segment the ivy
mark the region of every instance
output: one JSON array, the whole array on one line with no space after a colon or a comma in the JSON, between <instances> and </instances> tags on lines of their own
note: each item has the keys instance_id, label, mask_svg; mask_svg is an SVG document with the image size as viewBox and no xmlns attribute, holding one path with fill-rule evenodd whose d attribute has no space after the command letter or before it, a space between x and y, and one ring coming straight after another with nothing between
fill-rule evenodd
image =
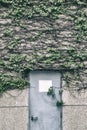
<instances>
[{"instance_id":1,"label":"ivy","mask_svg":"<svg viewBox=\"0 0 87 130\"><path fill-rule=\"evenodd\" d=\"M20 43L20 39L15 39L13 40L8 43L8 47L7 47L10 51L13 50L14 50L14 48L18 46Z\"/></svg>"},{"instance_id":2,"label":"ivy","mask_svg":"<svg viewBox=\"0 0 87 130\"><path fill-rule=\"evenodd\" d=\"M0 80L1 84L0 85L0 93L2 93L8 90L17 88L20 89L25 88L26 84L27 86L27 81L23 79L27 74L29 70L38 69L36 68L44 69L47 67L48 69L54 67L56 63L58 65L55 69L59 68L64 71L63 78L64 78L66 82L68 87L69 87L72 77L77 80L81 80L79 74L80 70L84 70L86 67L84 63L87 59L87 55L86 48L84 47L87 40L87 14L85 10L87 4L86 0L76 0L72 1L68 0L50 0L46 1L46 0L41 1L23 0L0 0L0 6L3 10L4 8L6 12L7 13L0 17L6 19L6 20L11 19L12 21L11 25L9 24L4 25L4 29L0 31L4 34L0 36L3 41L4 49L1 49L1 52L5 51L9 54L5 55L2 55L0 59L0 65L1 69ZM40 30L34 29L36 30L30 30L26 24L24 23L28 21L31 22L42 22L42 24L43 30L41 27ZM68 24L67 25L68 29L66 29L72 32L70 35L71 37L71 41L68 40L68 37L64 38L66 34L62 37L59 37L63 35L61 33L65 28L62 27L62 26L66 24L66 22L71 23L73 27L68 28ZM4 75L4 73L10 71L13 75L14 71L17 74L21 73L20 79L19 77L12 76L8 76ZM65 43L65 41L69 43L73 42L73 45L70 44L66 46L62 45L64 40ZM63 22L60 29L60 23L61 22L57 23L59 21L63 20ZM16 27L20 27L19 31L14 30ZM23 48L22 43L26 45L26 48ZM33 49L28 51L28 47L29 46ZM51 38L53 43L48 43ZM41 48L38 48L38 44L41 44ZM57 105L62 105L58 101ZM52 88L49 93L49 96L52 91ZM48 25L50 26L45 28L44 27ZM43 26L43 23L45 23L45 26ZM3 25L1 25L2 29ZM84 42L84 46L82 45ZM18 37L15 36L17 35ZM57 24L57 28L56 27Z\"/></svg>"},{"instance_id":3,"label":"ivy","mask_svg":"<svg viewBox=\"0 0 87 130\"><path fill-rule=\"evenodd\" d=\"M13 79L13 77L9 75L3 74L4 75L0 75L0 95L4 93L3 92L7 91L8 90L20 89L21 90L25 88L26 88L26 87L28 84L29 83L25 80L21 78L17 78Z\"/></svg>"},{"instance_id":4,"label":"ivy","mask_svg":"<svg viewBox=\"0 0 87 130\"><path fill-rule=\"evenodd\" d=\"M87 40L86 38L87 34L87 16L85 12L83 11L79 11L78 13L77 11L77 16L75 18L75 29L76 29L78 33L76 35L77 42L81 42L83 40L81 39L86 40Z\"/></svg>"},{"instance_id":5,"label":"ivy","mask_svg":"<svg viewBox=\"0 0 87 130\"><path fill-rule=\"evenodd\" d=\"M8 8L11 4L13 2L10 0L0 0L0 6Z\"/></svg>"},{"instance_id":6,"label":"ivy","mask_svg":"<svg viewBox=\"0 0 87 130\"><path fill-rule=\"evenodd\" d=\"M5 28L4 32L4 36L7 37L12 37L13 35L13 31L11 29L7 28Z\"/></svg>"},{"instance_id":7,"label":"ivy","mask_svg":"<svg viewBox=\"0 0 87 130\"><path fill-rule=\"evenodd\" d=\"M51 98L55 99L56 103L56 106L59 107L64 105L64 103L61 99L61 101L58 100L55 94L55 87L51 86L48 90L47 95L53 97ZM59 94L61 97L62 91L62 90L59 90Z\"/></svg>"}]
</instances>

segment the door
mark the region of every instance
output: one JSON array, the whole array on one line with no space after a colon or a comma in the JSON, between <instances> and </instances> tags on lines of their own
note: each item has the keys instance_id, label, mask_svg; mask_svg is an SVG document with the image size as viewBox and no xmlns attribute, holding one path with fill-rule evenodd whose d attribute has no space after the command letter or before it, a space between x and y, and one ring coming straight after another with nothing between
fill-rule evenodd
<instances>
[{"instance_id":1,"label":"door","mask_svg":"<svg viewBox=\"0 0 87 130\"><path fill-rule=\"evenodd\" d=\"M58 100L59 102L61 98L59 93L60 87L60 80L61 76L60 73L53 71L34 71L30 72L30 103L29 101L30 107L30 130L61 130L61 120L60 116L61 112L61 107L57 107L56 103Z\"/></svg>"}]
</instances>

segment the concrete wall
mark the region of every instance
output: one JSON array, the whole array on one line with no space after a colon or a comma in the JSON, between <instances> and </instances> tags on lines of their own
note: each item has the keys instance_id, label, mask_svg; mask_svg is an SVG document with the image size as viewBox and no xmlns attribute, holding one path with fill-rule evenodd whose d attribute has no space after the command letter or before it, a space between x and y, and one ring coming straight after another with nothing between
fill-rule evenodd
<instances>
[{"instance_id":1,"label":"concrete wall","mask_svg":"<svg viewBox=\"0 0 87 130\"><path fill-rule=\"evenodd\" d=\"M5 93L4 94L1 98L0 96L0 130L28 130L29 120L28 121L29 113L28 98L28 89L20 91L17 90L9 91L8 91Z\"/></svg>"},{"instance_id":2,"label":"concrete wall","mask_svg":"<svg viewBox=\"0 0 87 130\"><path fill-rule=\"evenodd\" d=\"M1 96L0 99L0 130L29 130L29 89L26 89L21 91L17 90L14 90L8 91ZM78 92L76 90L72 89L67 89L63 88L62 101L63 99L64 105L62 111L63 118L62 119L62 126L63 130L86 130L87 128L87 94L87 90Z\"/></svg>"},{"instance_id":3,"label":"concrete wall","mask_svg":"<svg viewBox=\"0 0 87 130\"><path fill-rule=\"evenodd\" d=\"M87 119L86 121L87 117L87 90L79 92L74 91L76 90L72 91L64 90L63 93L63 97L62 97L64 102L63 111L63 119L62 117L63 125L63 130L86 130L87 128Z\"/></svg>"}]
</instances>

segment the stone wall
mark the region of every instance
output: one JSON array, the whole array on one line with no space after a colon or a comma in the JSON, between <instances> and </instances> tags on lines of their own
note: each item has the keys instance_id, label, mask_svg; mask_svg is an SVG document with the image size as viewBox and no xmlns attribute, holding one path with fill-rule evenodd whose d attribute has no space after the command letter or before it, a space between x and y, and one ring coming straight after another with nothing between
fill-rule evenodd
<instances>
[{"instance_id":1,"label":"stone wall","mask_svg":"<svg viewBox=\"0 0 87 130\"><path fill-rule=\"evenodd\" d=\"M21 19L20 22L15 21L13 17L6 17L8 16L9 8L6 8L1 6L0 11L0 75L1 75L5 74L8 78L9 75L15 78L20 78L22 73L27 71L27 72L29 76L29 70L38 70L36 69L45 70L59 70L62 74L66 72L66 69L70 69L70 71L78 65L83 65L83 61L80 61L78 57L80 57L81 59L80 52L82 48L82 53L86 52L87 48L86 41L87 34L83 40L83 42L77 43L75 36L76 35L75 24L74 18L69 14L73 14L72 13L76 15L77 7L71 4L69 10L68 14L59 14L58 19L54 20L47 17L35 17L31 19ZM75 77L71 76L70 77L71 81L70 82L70 88L67 88L67 84L65 83L66 79L67 78L62 77L62 86L63 92L62 99L64 103L62 113L63 117L62 120L62 124L63 130L86 130L87 128L87 120L86 122L87 114L87 103L86 99L87 95L87 90L84 89L87 87L87 72L81 68L81 70L79 74L81 75L80 80L80 82L76 84ZM26 90L16 90L6 91L2 96L0 99L0 130L28 130L29 128L29 98L28 89L24 89ZM67 49L71 48L75 49L76 53L77 59L71 63L69 67L67 66L69 60L72 60L72 56L67 53ZM85 69L87 66L87 57L84 63ZM87 11L86 7L85 7L81 9L85 11ZM80 91L78 91L82 88L85 88ZM26 75L22 75L23 78Z\"/></svg>"}]
</instances>

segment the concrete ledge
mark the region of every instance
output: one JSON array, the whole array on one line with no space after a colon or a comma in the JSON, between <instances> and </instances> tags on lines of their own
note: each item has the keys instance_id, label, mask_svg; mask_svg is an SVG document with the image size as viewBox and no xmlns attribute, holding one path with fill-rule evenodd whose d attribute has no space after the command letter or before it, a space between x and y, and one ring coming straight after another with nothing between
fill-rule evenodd
<instances>
[{"instance_id":1,"label":"concrete ledge","mask_svg":"<svg viewBox=\"0 0 87 130\"><path fill-rule=\"evenodd\" d=\"M63 93L62 98L65 106L66 105L87 105L87 90L82 90L78 92L79 91L75 91L69 90L71 91L67 90L64 90Z\"/></svg>"},{"instance_id":2,"label":"concrete ledge","mask_svg":"<svg viewBox=\"0 0 87 130\"><path fill-rule=\"evenodd\" d=\"M24 90L14 90L8 91L1 96L3 97L0 97L0 107L5 106L28 106L28 91L30 90L26 89Z\"/></svg>"}]
</instances>

